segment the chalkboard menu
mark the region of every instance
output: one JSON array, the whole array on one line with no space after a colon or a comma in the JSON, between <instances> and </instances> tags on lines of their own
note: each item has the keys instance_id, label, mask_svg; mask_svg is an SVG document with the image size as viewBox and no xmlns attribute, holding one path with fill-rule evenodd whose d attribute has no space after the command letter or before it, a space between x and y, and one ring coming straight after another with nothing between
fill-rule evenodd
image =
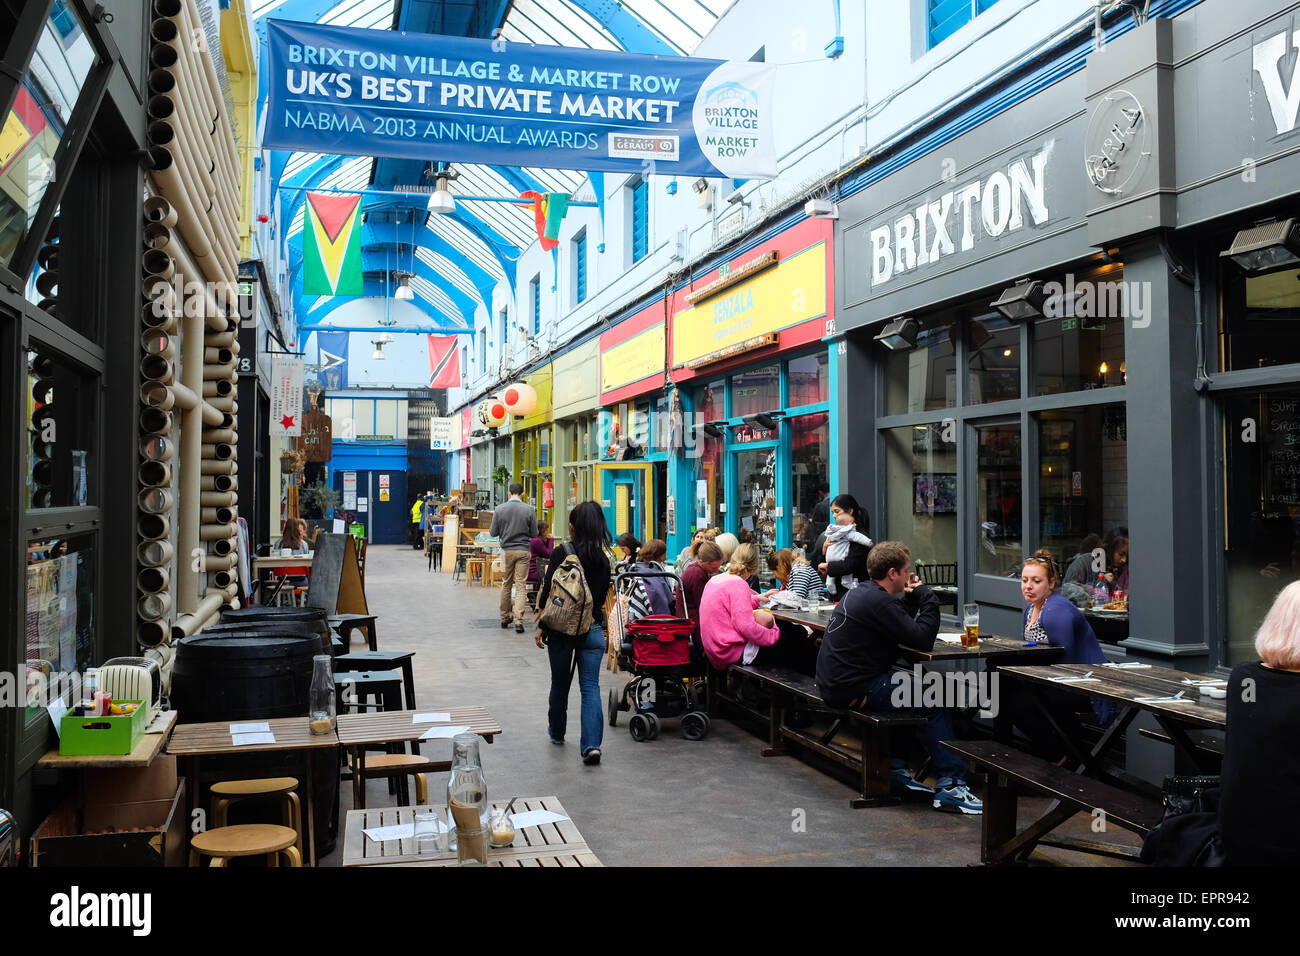
<instances>
[{"instance_id":1,"label":"chalkboard menu","mask_svg":"<svg viewBox=\"0 0 1300 956\"><path fill-rule=\"evenodd\" d=\"M1283 510L1293 506L1300 506L1300 397L1280 394L1267 396L1263 428L1265 495L1266 510Z\"/></svg>"}]
</instances>

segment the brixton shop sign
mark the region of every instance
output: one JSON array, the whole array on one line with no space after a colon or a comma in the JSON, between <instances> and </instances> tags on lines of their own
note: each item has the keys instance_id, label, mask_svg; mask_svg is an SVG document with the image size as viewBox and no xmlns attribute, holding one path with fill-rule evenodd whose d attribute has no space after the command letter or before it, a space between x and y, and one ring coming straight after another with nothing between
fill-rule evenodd
<instances>
[{"instance_id":1,"label":"brixton shop sign","mask_svg":"<svg viewBox=\"0 0 1300 956\"><path fill-rule=\"evenodd\" d=\"M1032 155L1017 159L986 175L949 190L898 215L892 221L873 227L869 234L872 286L876 287L953 254L973 250L981 241L1013 233L1029 225L1040 226L1049 221L1046 169L1055 143L1050 141Z\"/></svg>"}]
</instances>

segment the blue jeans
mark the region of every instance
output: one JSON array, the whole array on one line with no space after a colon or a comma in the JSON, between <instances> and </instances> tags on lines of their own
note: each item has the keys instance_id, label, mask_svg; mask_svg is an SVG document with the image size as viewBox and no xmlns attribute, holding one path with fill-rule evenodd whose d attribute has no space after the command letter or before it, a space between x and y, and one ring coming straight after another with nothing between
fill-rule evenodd
<instances>
[{"instance_id":1,"label":"blue jeans","mask_svg":"<svg viewBox=\"0 0 1300 956\"><path fill-rule=\"evenodd\" d=\"M965 765L959 756L941 745L941 741L955 739L950 709L944 708L921 707L907 708L895 707L891 700L895 687L893 670L880 675L869 684L862 707L867 710L886 711L891 710L915 714L926 717L926 738L927 748L937 774L936 787L941 790L948 786L965 782ZM909 672L900 672L901 676L912 682L915 677ZM920 699L919 688L914 688L912 700Z\"/></svg>"},{"instance_id":2,"label":"blue jeans","mask_svg":"<svg viewBox=\"0 0 1300 956\"><path fill-rule=\"evenodd\" d=\"M585 636L577 638L577 671L581 696L581 726L580 749L582 753L600 746L603 739L604 716L599 691L599 674L606 647L605 635L602 626L595 624ZM574 653L571 642L553 639L547 644L552 678L549 698L548 722L550 737L554 740L563 740L567 727L567 707L572 675Z\"/></svg>"}]
</instances>

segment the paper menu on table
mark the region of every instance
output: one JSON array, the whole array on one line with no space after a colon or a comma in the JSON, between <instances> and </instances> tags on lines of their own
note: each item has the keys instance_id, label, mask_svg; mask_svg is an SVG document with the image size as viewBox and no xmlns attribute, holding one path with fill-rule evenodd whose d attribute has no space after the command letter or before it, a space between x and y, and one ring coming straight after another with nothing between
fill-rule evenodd
<instances>
[{"instance_id":1,"label":"paper menu on table","mask_svg":"<svg viewBox=\"0 0 1300 956\"><path fill-rule=\"evenodd\" d=\"M544 809L519 812L512 814L511 818L516 830L531 826L540 826L545 824L558 822L571 819L565 815Z\"/></svg>"},{"instance_id":2,"label":"paper menu on table","mask_svg":"<svg viewBox=\"0 0 1300 956\"><path fill-rule=\"evenodd\" d=\"M411 839L416 836L416 824L408 823L383 826L363 829L365 836L373 841L382 842L389 840ZM429 829L438 832L447 832L451 829L447 823L441 820L434 820L429 825ZM424 827L425 825L422 821L419 826Z\"/></svg>"},{"instance_id":3,"label":"paper menu on table","mask_svg":"<svg viewBox=\"0 0 1300 956\"><path fill-rule=\"evenodd\" d=\"M234 746L244 746L262 744L274 744L276 741L273 733L257 732L247 733L232 734L232 742Z\"/></svg>"},{"instance_id":4,"label":"paper menu on table","mask_svg":"<svg viewBox=\"0 0 1300 956\"><path fill-rule=\"evenodd\" d=\"M427 713L416 713L413 718L413 723L448 723L451 719L450 713L446 712L431 712Z\"/></svg>"},{"instance_id":5,"label":"paper menu on table","mask_svg":"<svg viewBox=\"0 0 1300 956\"><path fill-rule=\"evenodd\" d=\"M937 633L937 639L945 643L952 644L960 644L963 635L959 633Z\"/></svg>"},{"instance_id":6,"label":"paper menu on table","mask_svg":"<svg viewBox=\"0 0 1300 956\"><path fill-rule=\"evenodd\" d=\"M270 733L269 723L264 721L259 722L230 723L230 732L232 736L245 734L258 733Z\"/></svg>"},{"instance_id":7,"label":"paper menu on table","mask_svg":"<svg viewBox=\"0 0 1300 956\"><path fill-rule=\"evenodd\" d=\"M468 724L463 726L435 726L424 732L419 739L423 740L434 739L449 739L459 734L467 732L469 728Z\"/></svg>"}]
</instances>

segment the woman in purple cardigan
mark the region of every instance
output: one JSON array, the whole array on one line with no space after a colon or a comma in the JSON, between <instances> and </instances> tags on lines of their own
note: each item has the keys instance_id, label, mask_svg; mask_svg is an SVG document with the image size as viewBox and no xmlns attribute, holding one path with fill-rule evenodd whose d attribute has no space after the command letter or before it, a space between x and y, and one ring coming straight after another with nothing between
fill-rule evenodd
<instances>
[{"instance_id":1,"label":"woman in purple cardigan","mask_svg":"<svg viewBox=\"0 0 1300 956\"><path fill-rule=\"evenodd\" d=\"M1065 648L1060 662L1100 666L1107 660L1095 635L1082 612L1059 592L1061 577L1057 563L1049 551L1041 549L1024 562L1021 575L1022 593L1027 602L1022 617L1023 634L1027 644L1049 644ZM1045 717L1012 681L1001 681L1000 686L1002 704L994 723L999 740L1011 743L1012 727L1017 727L1029 738L1033 751L1043 758L1064 764L1066 754L1064 746ZM1073 740L1079 739L1079 720L1075 708L1083 698L1044 687L1040 696L1056 723ZM1112 707L1101 701L1093 701L1093 711L1102 724L1109 722Z\"/></svg>"}]
</instances>

